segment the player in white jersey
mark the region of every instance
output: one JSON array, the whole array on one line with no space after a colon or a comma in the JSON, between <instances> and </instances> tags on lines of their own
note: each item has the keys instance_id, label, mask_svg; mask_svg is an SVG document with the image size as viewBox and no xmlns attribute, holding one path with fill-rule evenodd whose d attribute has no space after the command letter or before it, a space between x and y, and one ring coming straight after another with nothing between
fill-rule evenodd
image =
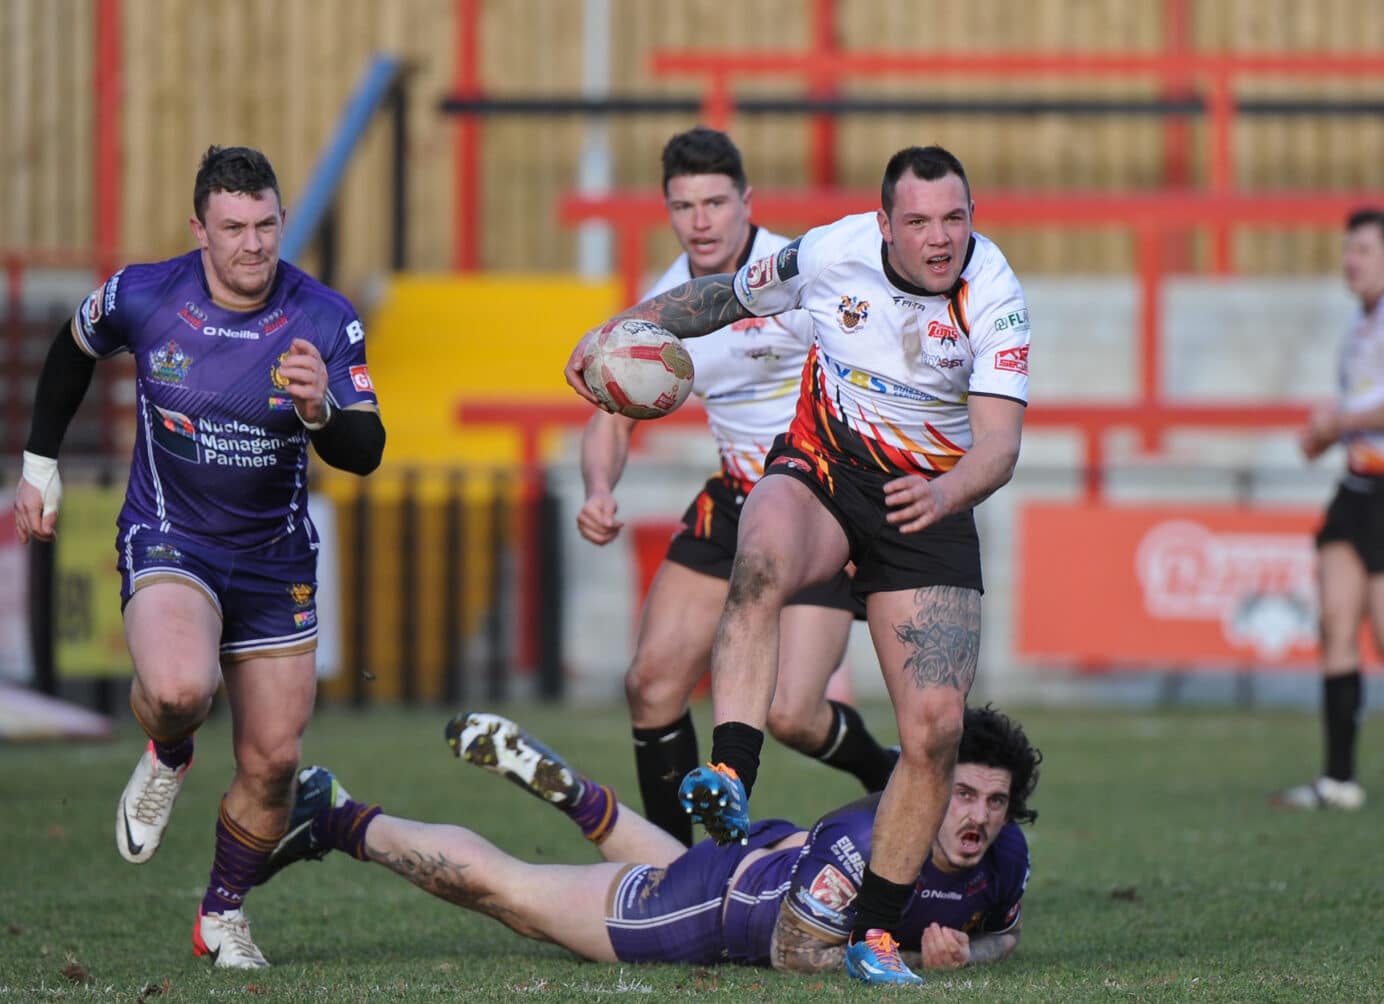
<instances>
[{"instance_id":1,"label":"player in white jersey","mask_svg":"<svg viewBox=\"0 0 1384 1004\"><path fill-rule=\"evenodd\" d=\"M1339 441L1347 448L1347 471L1328 510L1316 539L1319 557L1318 578L1323 680L1323 712L1326 753L1324 772L1311 782L1277 793L1274 803L1295 809L1359 809L1365 802L1365 790L1355 777L1355 757L1359 717L1363 706L1358 640L1362 620L1369 619L1377 641L1384 642L1384 306L1384 209L1365 208L1352 213L1347 222L1343 259L1345 278L1351 293L1360 299L1361 313L1342 346L1338 372L1339 397L1335 404L1316 411L1299 437L1305 457L1313 460Z\"/></svg>"},{"instance_id":2,"label":"player in white jersey","mask_svg":"<svg viewBox=\"0 0 1384 1004\"><path fill-rule=\"evenodd\" d=\"M677 797L680 781L700 761L688 699L709 665L715 629L727 596L740 510L752 486L763 474L765 457L776 436L789 428L812 335L810 320L798 311L777 316L744 318L686 346L695 365L694 393L702 400L721 455L721 467L687 509L682 530L673 537L644 603L635 654L624 681L633 732L637 772L647 818L687 844L692 844L692 823ZM780 676L768 717L769 730L784 743L855 775L870 792L883 789L895 758L872 738L854 707L824 698L828 679L843 657L852 620L864 608L843 571L789 599L781 618ZM673 136L663 149L663 185L671 227L684 251L649 291L653 296L700 276L728 272L780 250L789 240L751 223L751 196L739 151L725 133L700 127ZM625 465L634 419L597 411L583 433L582 458L587 498L576 520L583 537L601 546L615 539L622 526L613 492Z\"/></svg>"},{"instance_id":3,"label":"player in white jersey","mask_svg":"<svg viewBox=\"0 0 1384 1004\"><path fill-rule=\"evenodd\" d=\"M768 455L766 472L745 505L727 602L712 656L715 713L711 763L684 778L684 803L718 840L743 839L775 675L779 612L786 597L854 562L856 589L867 594L868 620L899 726L902 754L882 798L847 955L848 973L867 982L917 983L898 953L894 929L945 807L967 695L974 679L980 642L980 559L972 507L1007 482L1017 460L1027 396L1028 316L1019 284L996 247L972 231L973 202L961 162L938 146L897 152L884 169L881 210L814 229L773 256L749 263L734 274L699 278L637 305L623 315L651 319L684 339L744 318L804 308L812 317L815 341L804 375L795 421ZM589 402L580 371L583 338L569 360L566 379Z\"/></svg>"}]
</instances>

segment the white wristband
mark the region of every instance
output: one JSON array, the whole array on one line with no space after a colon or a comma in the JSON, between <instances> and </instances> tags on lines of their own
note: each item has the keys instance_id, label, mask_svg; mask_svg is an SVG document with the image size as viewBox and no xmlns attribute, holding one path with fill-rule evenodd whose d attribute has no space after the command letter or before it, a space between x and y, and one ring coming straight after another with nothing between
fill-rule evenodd
<instances>
[{"instance_id":1,"label":"white wristband","mask_svg":"<svg viewBox=\"0 0 1384 1004\"><path fill-rule=\"evenodd\" d=\"M330 422L333 412L332 406L329 398L325 397L323 399L324 413L322 419L316 423L310 423L299 413L295 409L295 413L305 428L310 431L318 431L322 429Z\"/></svg>"},{"instance_id":2,"label":"white wristband","mask_svg":"<svg viewBox=\"0 0 1384 1004\"><path fill-rule=\"evenodd\" d=\"M51 458L25 451L22 456L22 468L21 477L41 493L43 501L42 515L46 517L58 510L62 494L62 486L56 458Z\"/></svg>"}]
</instances>

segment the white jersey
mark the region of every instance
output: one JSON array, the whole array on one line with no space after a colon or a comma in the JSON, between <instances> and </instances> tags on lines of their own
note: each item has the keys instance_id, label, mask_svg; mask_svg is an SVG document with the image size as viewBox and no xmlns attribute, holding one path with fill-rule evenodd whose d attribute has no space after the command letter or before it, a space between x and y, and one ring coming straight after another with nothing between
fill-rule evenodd
<instances>
[{"instance_id":1,"label":"white jersey","mask_svg":"<svg viewBox=\"0 0 1384 1004\"><path fill-rule=\"evenodd\" d=\"M1029 319L1020 284L999 249L988 238L974 234L957 285L947 294L931 294L907 282L888 265L875 214L866 212L811 230L776 254L749 262L736 273L733 286L741 304L758 316L804 307L813 320L814 339L792 429L793 444L827 458L888 472L931 475L951 469L972 444L967 402L971 394L1001 396L1027 404Z\"/></svg>"},{"instance_id":2,"label":"white jersey","mask_svg":"<svg viewBox=\"0 0 1384 1004\"><path fill-rule=\"evenodd\" d=\"M796 311L779 317L743 319L704 336L683 341L695 365L693 392L704 402L711 430L717 441L725 473L750 485L763 475L765 457L776 435L787 431L792 421L806 357L812 341L810 320L802 311ZM786 245L789 239L756 226L746 261L773 254ZM692 277L685 252L677 259L644 297L652 296L689 281Z\"/></svg>"},{"instance_id":3,"label":"white jersey","mask_svg":"<svg viewBox=\"0 0 1384 1004\"><path fill-rule=\"evenodd\" d=\"M1377 305L1371 313L1361 313L1344 344L1340 356L1338 376L1341 408L1347 412L1369 411L1384 405L1384 305ZM1343 439L1347 449L1348 467L1351 474L1375 477L1384 475L1384 430L1372 430L1348 434Z\"/></svg>"}]
</instances>

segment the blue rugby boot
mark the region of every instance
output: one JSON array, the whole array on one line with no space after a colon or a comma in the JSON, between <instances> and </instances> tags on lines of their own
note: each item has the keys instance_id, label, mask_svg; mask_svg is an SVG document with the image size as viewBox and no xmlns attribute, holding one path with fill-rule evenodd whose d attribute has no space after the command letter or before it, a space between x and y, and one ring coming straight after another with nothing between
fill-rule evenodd
<instances>
[{"instance_id":1,"label":"blue rugby boot","mask_svg":"<svg viewBox=\"0 0 1384 1004\"><path fill-rule=\"evenodd\" d=\"M445 737L454 754L469 763L509 780L535 796L564 810L574 807L582 795L583 781L561 756L539 742L514 722L497 714L474 712L452 718L445 727Z\"/></svg>"},{"instance_id":2,"label":"blue rugby boot","mask_svg":"<svg viewBox=\"0 0 1384 1004\"><path fill-rule=\"evenodd\" d=\"M863 941L848 944L845 959L846 971L851 978L870 984L919 985L924 983L923 979L909 969L900 956L898 943L889 932L872 928Z\"/></svg>"},{"instance_id":3,"label":"blue rugby boot","mask_svg":"<svg viewBox=\"0 0 1384 1004\"><path fill-rule=\"evenodd\" d=\"M679 801L694 823L702 823L710 837L718 844L746 843L750 826L748 798L743 784L734 770L722 763L696 767L684 777L679 789Z\"/></svg>"},{"instance_id":4,"label":"blue rugby boot","mask_svg":"<svg viewBox=\"0 0 1384 1004\"><path fill-rule=\"evenodd\" d=\"M316 841L312 834L312 824L321 812L344 805L351 797L329 769L321 766L309 766L300 771L298 778L298 788L287 831L270 855L259 881L261 885L286 866L299 860L321 860L332 848Z\"/></svg>"}]
</instances>

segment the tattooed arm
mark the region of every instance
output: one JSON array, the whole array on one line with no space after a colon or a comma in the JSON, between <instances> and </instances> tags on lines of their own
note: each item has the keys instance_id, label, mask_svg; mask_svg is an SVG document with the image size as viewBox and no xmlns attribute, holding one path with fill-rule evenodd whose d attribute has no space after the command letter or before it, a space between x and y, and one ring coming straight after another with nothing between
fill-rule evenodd
<instances>
[{"instance_id":1,"label":"tattooed arm","mask_svg":"<svg viewBox=\"0 0 1384 1004\"><path fill-rule=\"evenodd\" d=\"M637 304L584 335L570 354L564 372L566 381L579 395L590 403L600 404L586 385L582 373L586 344L593 335L618 321L629 318L652 321L681 339L697 337L711 333L735 321L753 316L739 301L733 290L733 274L727 273L696 278Z\"/></svg>"},{"instance_id":2,"label":"tattooed arm","mask_svg":"<svg viewBox=\"0 0 1384 1004\"><path fill-rule=\"evenodd\" d=\"M631 318L652 321L682 339L705 335L735 321L753 316L739 301L733 290L733 273L698 277L633 306L611 320Z\"/></svg>"},{"instance_id":3,"label":"tattooed arm","mask_svg":"<svg viewBox=\"0 0 1384 1004\"><path fill-rule=\"evenodd\" d=\"M825 938L822 932L809 926L790 910L786 902L781 905L777 922L771 937L770 953L771 965L776 970L794 972L815 972L838 968L845 963L845 938L835 941Z\"/></svg>"}]
</instances>

